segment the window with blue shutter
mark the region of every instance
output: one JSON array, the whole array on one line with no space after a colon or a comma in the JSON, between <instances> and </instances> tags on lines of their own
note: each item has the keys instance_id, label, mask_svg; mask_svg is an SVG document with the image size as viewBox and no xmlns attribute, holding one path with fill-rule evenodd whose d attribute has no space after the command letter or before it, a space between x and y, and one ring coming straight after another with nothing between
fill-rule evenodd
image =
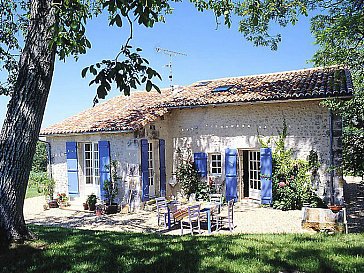
<instances>
[{"instance_id":1,"label":"window with blue shutter","mask_svg":"<svg viewBox=\"0 0 364 273\"><path fill-rule=\"evenodd\" d=\"M271 148L261 148L260 151L260 164L261 194L261 203L264 204L272 204L272 153Z\"/></svg>"},{"instance_id":2,"label":"window with blue shutter","mask_svg":"<svg viewBox=\"0 0 364 273\"><path fill-rule=\"evenodd\" d=\"M66 152L67 166L68 186L68 191L69 195L75 195L79 194L78 170L77 151L77 143L75 142L66 142Z\"/></svg>"},{"instance_id":3,"label":"window with blue shutter","mask_svg":"<svg viewBox=\"0 0 364 273\"><path fill-rule=\"evenodd\" d=\"M231 149L227 148L225 151L225 165L226 187L226 200L229 201L233 198L236 202L237 200L237 149Z\"/></svg>"},{"instance_id":4,"label":"window with blue shutter","mask_svg":"<svg viewBox=\"0 0 364 273\"><path fill-rule=\"evenodd\" d=\"M109 182L111 178L110 175L110 146L109 141L99 141L98 144L99 154L100 182L100 190L101 200L104 200L104 196L105 194L103 189L104 185L104 183L107 179Z\"/></svg>"},{"instance_id":5,"label":"window with blue shutter","mask_svg":"<svg viewBox=\"0 0 364 273\"><path fill-rule=\"evenodd\" d=\"M164 139L160 139L159 142L159 151L160 169L160 195L162 196L166 196L166 175L165 156L165 141Z\"/></svg>"},{"instance_id":6,"label":"window with blue shutter","mask_svg":"<svg viewBox=\"0 0 364 273\"><path fill-rule=\"evenodd\" d=\"M198 174L202 177L207 177L207 154L202 152L198 152L200 153L194 153L194 164L198 172Z\"/></svg>"},{"instance_id":7,"label":"window with blue shutter","mask_svg":"<svg viewBox=\"0 0 364 273\"><path fill-rule=\"evenodd\" d=\"M141 164L142 184L142 200L143 202L149 200L149 178L148 159L148 140L146 139L141 139Z\"/></svg>"}]
</instances>

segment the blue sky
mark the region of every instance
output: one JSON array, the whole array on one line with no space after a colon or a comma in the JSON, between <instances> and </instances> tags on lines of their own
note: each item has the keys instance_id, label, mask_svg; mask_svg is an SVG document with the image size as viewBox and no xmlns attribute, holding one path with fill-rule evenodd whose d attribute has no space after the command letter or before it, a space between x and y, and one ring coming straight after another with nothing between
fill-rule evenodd
<instances>
[{"instance_id":1,"label":"blue sky","mask_svg":"<svg viewBox=\"0 0 364 273\"><path fill-rule=\"evenodd\" d=\"M277 51L272 51L268 48L255 47L250 43L237 31L238 26L236 22L229 30L221 24L216 31L216 24L212 13L206 12L198 12L190 3L176 3L174 13L168 16L165 24L161 23L157 24L152 29L136 26L134 32L134 38L131 44L143 48L142 55L150 61L150 65L161 74L163 82L155 81L161 87L169 87L168 77L169 71L165 66L169 61L169 57L161 53L156 53L155 48L159 47L187 54L187 56L179 56L173 57L173 83L177 85L187 85L200 80L275 72L307 68L312 66L308 61L316 50L309 29L309 22L307 18L302 18L294 27L272 29L274 31L282 34L282 41ZM57 61L50 93L42 127L46 127L92 106L92 101L96 90L95 86L88 87L89 79L81 79L81 71L84 67L106 58L114 58L128 34L127 28L108 27L105 17L100 17L88 23L88 36L92 44L92 49L77 62L70 58L65 62ZM0 95L0 124L3 124L8 98ZM108 98L121 94L114 89Z\"/></svg>"}]
</instances>

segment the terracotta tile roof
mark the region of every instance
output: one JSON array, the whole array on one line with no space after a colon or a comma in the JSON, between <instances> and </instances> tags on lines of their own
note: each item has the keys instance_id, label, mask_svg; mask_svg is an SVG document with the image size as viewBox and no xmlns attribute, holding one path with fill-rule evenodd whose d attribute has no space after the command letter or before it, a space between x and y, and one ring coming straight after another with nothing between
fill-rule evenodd
<instances>
[{"instance_id":1,"label":"terracotta tile roof","mask_svg":"<svg viewBox=\"0 0 364 273\"><path fill-rule=\"evenodd\" d=\"M108 131L133 131L140 128L162 116L169 110L165 107L155 107L155 104L159 104L168 99L172 93L168 90L162 90L161 94L155 91L147 92L133 92L130 97L121 95L111 99L96 106L64 120L45 129L42 129L40 133L42 135L77 133L89 132Z\"/></svg>"},{"instance_id":2,"label":"terracotta tile roof","mask_svg":"<svg viewBox=\"0 0 364 273\"><path fill-rule=\"evenodd\" d=\"M42 130L41 135L107 131L133 131L140 128L162 116L173 108L246 102L266 101L321 98L347 96L352 96L353 90L350 73L347 69L336 67L314 68L301 70L249 76L221 79L199 82L176 90L172 93L169 89L162 90L161 94L154 92L134 92L130 97L120 96L114 98L54 125Z\"/></svg>"},{"instance_id":3,"label":"terracotta tile roof","mask_svg":"<svg viewBox=\"0 0 364 273\"><path fill-rule=\"evenodd\" d=\"M329 67L327 68L315 68L293 71L275 73L214 80L192 84L174 96L171 101L167 101L163 106L172 107L177 107L228 103L247 102L264 101L298 99L305 99L335 97L352 95L353 90L350 73L347 69L335 67ZM226 87L228 91L218 91L218 87Z\"/></svg>"}]
</instances>

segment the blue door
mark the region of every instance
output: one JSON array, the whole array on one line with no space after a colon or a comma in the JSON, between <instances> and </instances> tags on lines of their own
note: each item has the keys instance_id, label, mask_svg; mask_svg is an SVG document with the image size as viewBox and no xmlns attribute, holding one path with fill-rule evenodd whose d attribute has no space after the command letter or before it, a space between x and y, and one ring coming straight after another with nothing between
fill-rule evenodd
<instances>
[{"instance_id":1,"label":"blue door","mask_svg":"<svg viewBox=\"0 0 364 273\"><path fill-rule=\"evenodd\" d=\"M79 194L79 190L78 171L77 150L77 143L75 142L66 142L66 150L67 166L68 186L68 191L69 195L75 195Z\"/></svg>"},{"instance_id":2,"label":"blue door","mask_svg":"<svg viewBox=\"0 0 364 273\"><path fill-rule=\"evenodd\" d=\"M142 201L148 201L149 199L149 182L148 155L148 140L146 139L141 139L141 164L142 184Z\"/></svg>"},{"instance_id":3,"label":"blue door","mask_svg":"<svg viewBox=\"0 0 364 273\"><path fill-rule=\"evenodd\" d=\"M160 169L160 195L162 196L166 196L166 175L165 156L165 141L164 139L160 139L159 142L159 151Z\"/></svg>"},{"instance_id":4,"label":"blue door","mask_svg":"<svg viewBox=\"0 0 364 273\"><path fill-rule=\"evenodd\" d=\"M261 175L260 173L261 183L261 203L264 204L272 204L272 152L270 148L261 148L260 151L260 169Z\"/></svg>"},{"instance_id":5,"label":"blue door","mask_svg":"<svg viewBox=\"0 0 364 273\"><path fill-rule=\"evenodd\" d=\"M228 201L232 199L234 199L236 202L238 197L237 192L237 149L231 149L227 148L225 152L225 164L226 186L226 200Z\"/></svg>"},{"instance_id":6,"label":"blue door","mask_svg":"<svg viewBox=\"0 0 364 273\"><path fill-rule=\"evenodd\" d=\"M101 200L104 200L104 189L103 191L105 179L106 180L110 181L111 177L110 176L110 148L109 141L99 141L98 144L99 153L100 183L100 194Z\"/></svg>"}]
</instances>

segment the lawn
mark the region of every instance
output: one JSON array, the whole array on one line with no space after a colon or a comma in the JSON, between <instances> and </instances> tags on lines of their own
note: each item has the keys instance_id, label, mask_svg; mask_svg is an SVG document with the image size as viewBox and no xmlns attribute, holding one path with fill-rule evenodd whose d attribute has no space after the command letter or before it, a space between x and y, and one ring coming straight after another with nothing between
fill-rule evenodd
<instances>
[{"instance_id":1,"label":"lawn","mask_svg":"<svg viewBox=\"0 0 364 273\"><path fill-rule=\"evenodd\" d=\"M364 234L340 235L331 236L323 234L313 235L305 234L269 235L185 236L163 236L156 234L148 234L105 232L33 226L31 228L39 237L38 241L22 246L14 247L0 254L0 272L7 272L159 272L210 272L260 272L292 272L296 270L300 272L351 272L364 272Z\"/></svg>"},{"instance_id":2,"label":"lawn","mask_svg":"<svg viewBox=\"0 0 364 273\"><path fill-rule=\"evenodd\" d=\"M40 196L44 194L38 192L37 187L29 185L27 189L25 198L30 198Z\"/></svg>"}]
</instances>

